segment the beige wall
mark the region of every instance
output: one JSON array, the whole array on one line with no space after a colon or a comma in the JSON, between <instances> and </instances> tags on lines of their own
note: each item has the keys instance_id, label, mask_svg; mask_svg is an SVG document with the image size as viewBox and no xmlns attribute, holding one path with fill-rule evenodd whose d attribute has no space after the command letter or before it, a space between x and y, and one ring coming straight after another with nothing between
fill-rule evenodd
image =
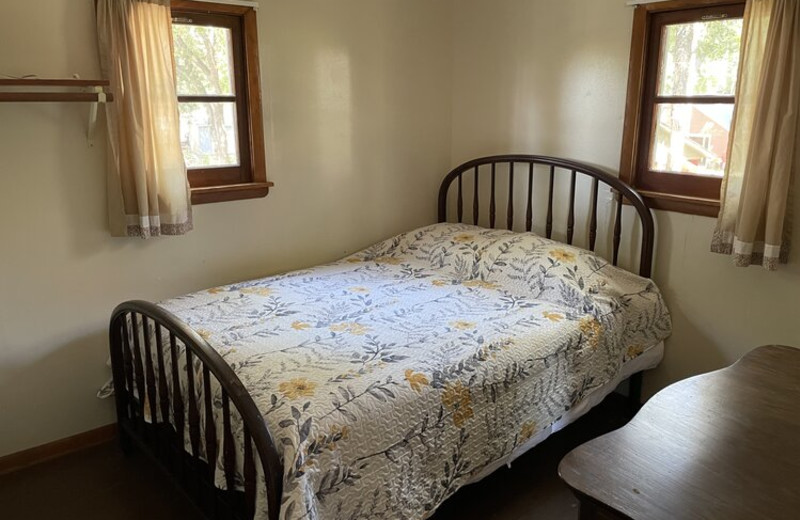
<instances>
[{"instance_id":1,"label":"beige wall","mask_svg":"<svg viewBox=\"0 0 800 520\"><path fill-rule=\"evenodd\" d=\"M431 222L435 217L435 196L439 178L450 166L451 14L449 1L409 0L262 0L259 17L269 176L277 186L266 199L195 207L195 230L186 237L148 240L112 239L106 231L104 144L88 149L85 137L87 106L0 104L0 456L113 422L112 402L94 399L96 388L106 380L106 321L114 305L128 298L158 299L216 285L332 260L392 234ZM3 0L0 6L0 74L20 75L34 73L44 77L98 77L91 0Z\"/></svg>"},{"instance_id":2,"label":"beige wall","mask_svg":"<svg viewBox=\"0 0 800 520\"><path fill-rule=\"evenodd\" d=\"M458 0L454 24L453 162L486 153L525 152L560 155L591 162L618 170L633 9L620 0ZM714 219L658 211L656 215L658 234L654 277L667 298L674 320L674 334L668 342L663 365L645 377L645 389L649 394L675 380L729 364L756 345L771 343L800 344L800 251L795 251L790 265L773 274L757 267L742 269L733 267L730 258L708 252ZM794 244L800 244L800 212L796 213ZM800 205L800 189L794 196Z\"/></svg>"},{"instance_id":3,"label":"beige wall","mask_svg":"<svg viewBox=\"0 0 800 520\"><path fill-rule=\"evenodd\" d=\"M86 106L0 104L0 456L112 422L112 404L94 399L96 388L107 378L105 322L114 304L128 298L158 299L206 287L328 261L390 235L434 220L436 186L450 164L482 154L515 151L568 156L618 168L632 11L620 0L262 0L259 15L269 174L277 188L265 199L196 207L196 230L185 237L145 241L110 238L105 227L104 145L88 148L84 137ZM729 363L754 345L771 342L800 344L800 264L796 261L778 273L733 268L728 258L707 253L713 220L657 211L658 245L655 276L667 297L676 322L663 365L645 379L650 392L673 380ZM0 10L0 74L96 77L97 71L91 0L3 0Z\"/></svg>"}]
</instances>

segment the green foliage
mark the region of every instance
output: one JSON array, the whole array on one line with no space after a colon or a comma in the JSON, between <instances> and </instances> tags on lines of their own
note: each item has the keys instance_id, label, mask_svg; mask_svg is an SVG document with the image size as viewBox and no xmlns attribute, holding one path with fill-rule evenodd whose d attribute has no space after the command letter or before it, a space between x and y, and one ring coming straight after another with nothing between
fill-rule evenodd
<instances>
[{"instance_id":1,"label":"green foliage","mask_svg":"<svg viewBox=\"0 0 800 520\"><path fill-rule=\"evenodd\" d=\"M186 95L232 95L232 68L231 35L229 29L206 26L198 26L175 23L173 27L174 49L179 93Z\"/></svg>"},{"instance_id":2,"label":"green foliage","mask_svg":"<svg viewBox=\"0 0 800 520\"><path fill-rule=\"evenodd\" d=\"M179 95L234 95L231 31L225 28L174 23L172 27L178 91ZM212 153L205 153L198 149L192 142L184 143L185 160L190 167L196 167L225 164L237 164L237 155L228 153L228 134L226 130L223 103L200 103L180 103L179 108L182 120L188 124L197 123L192 119L200 119L201 110L205 112L202 119L208 122L212 147Z\"/></svg>"},{"instance_id":3,"label":"green foliage","mask_svg":"<svg viewBox=\"0 0 800 520\"><path fill-rule=\"evenodd\" d=\"M738 69L741 43L742 20L724 20L706 24L706 35L699 41L696 52L698 64L713 62L726 62L726 73L722 77L703 74L698 74L698 90L704 92L712 90L717 90L723 92L734 92Z\"/></svg>"},{"instance_id":4,"label":"green foliage","mask_svg":"<svg viewBox=\"0 0 800 520\"><path fill-rule=\"evenodd\" d=\"M737 77L741 41L742 23L740 19L670 25L666 27L663 42L663 51L661 91L669 95L733 94Z\"/></svg>"}]
</instances>

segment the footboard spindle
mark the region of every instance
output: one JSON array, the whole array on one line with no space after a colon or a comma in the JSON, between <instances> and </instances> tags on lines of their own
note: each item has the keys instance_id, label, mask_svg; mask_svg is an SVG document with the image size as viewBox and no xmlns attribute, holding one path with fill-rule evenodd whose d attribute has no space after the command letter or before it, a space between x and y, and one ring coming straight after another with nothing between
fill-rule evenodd
<instances>
[{"instance_id":1,"label":"footboard spindle","mask_svg":"<svg viewBox=\"0 0 800 520\"><path fill-rule=\"evenodd\" d=\"M119 305L113 312L110 325L110 343L120 440L123 449L128 453L134 445L156 461L162 468L176 476L185 492L201 507L208 518L253 519L260 485L266 497L270 520L279 519L283 472L279 453L263 418L246 389L228 364L202 337L166 310L149 302L131 301ZM219 489L217 475L221 475L226 489ZM217 434L221 424L222 437Z\"/></svg>"}]
</instances>

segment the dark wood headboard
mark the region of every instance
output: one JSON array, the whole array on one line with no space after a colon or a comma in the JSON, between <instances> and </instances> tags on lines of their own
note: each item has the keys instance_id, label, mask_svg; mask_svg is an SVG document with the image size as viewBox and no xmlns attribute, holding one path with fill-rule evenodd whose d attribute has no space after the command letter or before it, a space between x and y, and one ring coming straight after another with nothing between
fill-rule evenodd
<instances>
[{"instance_id":1,"label":"dark wood headboard","mask_svg":"<svg viewBox=\"0 0 800 520\"><path fill-rule=\"evenodd\" d=\"M650 210L639 193L620 179L594 166L567 159L530 155L498 155L475 159L458 166L445 177L439 190L438 213L439 222L446 222L448 195L453 183L457 183L457 218L459 223L464 222L464 175L469 172L473 182L472 197L472 223L477 225L481 216L480 189L479 185L481 173L488 174L490 179L488 213L489 228L497 228L496 183L499 174L497 165L507 165L508 187L505 221L507 230L513 228L514 214L515 178L527 176L527 185L520 181L517 185L527 190L525 229L531 232L533 225L533 214L534 174L538 169L534 166L544 166L549 173L547 216L545 230L547 238L552 238L553 224L553 204L555 180L556 175L570 175L570 188L566 235L566 243L572 244L575 232L576 182L578 174L592 178L590 205L590 220L588 228L588 244L591 251L595 250L598 220L597 216L599 183L603 183L620 195L616 200L612 262L614 266L618 264L622 230L622 207L625 200L635 208L642 227L641 250L639 257L639 275L649 278L651 274L654 242L654 221ZM481 166L489 166L489 172L481 172Z\"/></svg>"}]
</instances>

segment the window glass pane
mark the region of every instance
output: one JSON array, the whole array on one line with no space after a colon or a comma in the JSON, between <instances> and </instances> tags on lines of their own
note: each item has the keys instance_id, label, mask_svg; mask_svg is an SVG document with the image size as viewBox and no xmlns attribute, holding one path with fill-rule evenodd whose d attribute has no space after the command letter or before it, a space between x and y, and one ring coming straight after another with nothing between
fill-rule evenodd
<instances>
[{"instance_id":1,"label":"window glass pane","mask_svg":"<svg viewBox=\"0 0 800 520\"><path fill-rule=\"evenodd\" d=\"M187 168L227 167L239 165L238 137L235 102L208 103L202 102L193 103L181 102L179 106L180 113L181 143Z\"/></svg>"},{"instance_id":2,"label":"window glass pane","mask_svg":"<svg viewBox=\"0 0 800 520\"><path fill-rule=\"evenodd\" d=\"M727 160L728 144L734 105L730 104L659 104L656 106L655 133L650 160L650 169L656 171L717 176L722 178Z\"/></svg>"},{"instance_id":3,"label":"window glass pane","mask_svg":"<svg viewBox=\"0 0 800 520\"><path fill-rule=\"evenodd\" d=\"M664 96L723 95L734 96L738 72L742 29L742 19L726 19L670 25L666 26L663 33L658 94Z\"/></svg>"},{"instance_id":4,"label":"window glass pane","mask_svg":"<svg viewBox=\"0 0 800 520\"><path fill-rule=\"evenodd\" d=\"M229 28L172 23L178 92L179 95L234 95L232 36Z\"/></svg>"}]
</instances>

